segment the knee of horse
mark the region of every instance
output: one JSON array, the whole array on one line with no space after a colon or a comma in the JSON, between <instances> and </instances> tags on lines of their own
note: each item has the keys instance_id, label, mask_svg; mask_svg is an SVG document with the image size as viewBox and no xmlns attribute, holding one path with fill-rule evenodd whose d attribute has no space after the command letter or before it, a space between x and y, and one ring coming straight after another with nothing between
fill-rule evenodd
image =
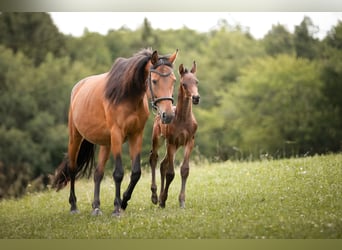
<instances>
[{"instance_id":1,"label":"knee of horse","mask_svg":"<svg viewBox=\"0 0 342 250\"><path fill-rule=\"evenodd\" d=\"M123 179L124 173L123 171L119 171L115 170L113 173L113 178L115 182L117 182L121 183Z\"/></svg>"},{"instance_id":2,"label":"knee of horse","mask_svg":"<svg viewBox=\"0 0 342 250\"><path fill-rule=\"evenodd\" d=\"M101 182L103 178L104 174L104 173L103 171L99 171L97 167L94 173L94 182Z\"/></svg>"},{"instance_id":3,"label":"knee of horse","mask_svg":"<svg viewBox=\"0 0 342 250\"><path fill-rule=\"evenodd\" d=\"M181 167L180 172L180 173L183 178L187 178L189 175L189 167Z\"/></svg>"},{"instance_id":4,"label":"knee of horse","mask_svg":"<svg viewBox=\"0 0 342 250\"><path fill-rule=\"evenodd\" d=\"M131 181L134 183L138 182L139 178L140 180L141 175L141 171L140 169L136 171L134 171L132 172L131 177Z\"/></svg>"},{"instance_id":5,"label":"knee of horse","mask_svg":"<svg viewBox=\"0 0 342 250\"><path fill-rule=\"evenodd\" d=\"M157 163L158 158L158 154L154 153L151 151L149 159L149 162L151 167L155 167Z\"/></svg>"},{"instance_id":6,"label":"knee of horse","mask_svg":"<svg viewBox=\"0 0 342 250\"><path fill-rule=\"evenodd\" d=\"M173 181L175 174L174 172L167 172L166 175L166 179L169 183Z\"/></svg>"}]
</instances>

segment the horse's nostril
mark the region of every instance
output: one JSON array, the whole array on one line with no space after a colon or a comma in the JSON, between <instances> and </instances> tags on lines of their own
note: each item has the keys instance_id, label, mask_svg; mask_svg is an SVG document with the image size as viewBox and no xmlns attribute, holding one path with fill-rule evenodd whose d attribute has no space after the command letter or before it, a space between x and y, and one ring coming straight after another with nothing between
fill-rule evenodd
<instances>
[{"instance_id":1,"label":"horse's nostril","mask_svg":"<svg viewBox=\"0 0 342 250\"><path fill-rule=\"evenodd\" d=\"M193 96L192 99L194 104L198 104L200 100L200 96L199 95L197 96Z\"/></svg>"},{"instance_id":2,"label":"horse's nostril","mask_svg":"<svg viewBox=\"0 0 342 250\"><path fill-rule=\"evenodd\" d=\"M164 111L161 115L161 120L163 124L167 124L171 122L174 116L174 114L169 115L165 112Z\"/></svg>"}]
</instances>

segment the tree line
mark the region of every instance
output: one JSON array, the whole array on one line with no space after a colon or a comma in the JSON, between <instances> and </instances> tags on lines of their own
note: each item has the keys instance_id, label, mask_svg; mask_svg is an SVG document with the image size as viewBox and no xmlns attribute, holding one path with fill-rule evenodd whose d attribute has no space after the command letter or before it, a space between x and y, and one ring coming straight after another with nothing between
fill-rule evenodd
<instances>
[{"instance_id":1,"label":"tree line","mask_svg":"<svg viewBox=\"0 0 342 250\"><path fill-rule=\"evenodd\" d=\"M197 63L201 103L194 110L199 126L196 138L196 147L192 156L193 161L251 160L267 157L278 158L337 152L342 148L342 21L333 27L322 40L315 38L315 22L306 16L292 34L281 24L274 25L262 39L256 39L247 31L238 26L232 26L224 20L219 20L217 28L206 32L199 32L186 27L175 30L154 29L146 17L139 28L135 30L124 28L110 30L104 35L85 30L81 37L61 34L48 13L0 13L0 197L19 196L24 193L29 182L43 174L53 173L67 149L68 132L67 120L70 92L75 83L86 76L108 71L116 57L129 57L142 48L152 47L162 54L168 54L179 48L180 52L174 68L176 73L180 62L189 67L194 59ZM153 116L152 112L145 128L142 161L147 167L150 148ZM125 159L127 168L129 159Z\"/></svg>"}]
</instances>

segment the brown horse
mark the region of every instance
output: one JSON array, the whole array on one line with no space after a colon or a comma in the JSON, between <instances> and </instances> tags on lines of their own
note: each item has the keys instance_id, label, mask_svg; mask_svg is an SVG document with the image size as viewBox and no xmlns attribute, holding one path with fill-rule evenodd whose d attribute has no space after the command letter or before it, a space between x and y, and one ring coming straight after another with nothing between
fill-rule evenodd
<instances>
[{"instance_id":1,"label":"brown horse","mask_svg":"<svg viewBox=\"0 0 342 250\"><path fill-rule=\"evenodd\" d=\"M115 163L113 175L116 190L114 202L114 210L113 215L120 215L120 210L125 209L135 186L141 176L140 157L142 145L143 130L149 114L148 98L152 99L152 106L157 109L163 123L169 123L174 116L172 95L176 78L173 72L173 64L177 56L178 50L170 56L159 56L157 51L153 52L147 48L128 58L118 58L114 63L110 71L103 74L88 77L78 82L72 90L69 112L69 137L68 154L55 173L54 185L58 191L70 182L70 191L69 202L71 206L71 213L77 213L75 190L75 179L88 173L89 177L94 164L94 154L95 144L100 145L98 163L94 175L94 199L92 204L93 210L92 215L101 214L100 205L100 184L104 174L104 168L111 151L114 157ZM121 200L121 184L124 174L124 169L122 163L122 145L127 139L132 166L130 182Z\"/></svg>"},{"instance_id":2,"label":"brown horse","mask_svg":"<svg viewBox=\"0 0 342 250\"><path fill-rule=\"evenodd\" d=\"M155 178L155 170L158 158L158 149L160 146L161 138L165 139L166 143L166 155L160 164L161 182L161 187L159 199L159 203L160 207L165 207L165 203L168 195L169 186L174 177L174 160L175 154L179 147L184 146L184 159L180 171L182 179L181 190L179 196L180 207L185 208L185 190L187 178L189 174L189 161L190 155L194 146L194 138L197 128L197 123L192 111L192 104L199 104L200 96L198 92L198 81L196 77L196 64L194 60L191 71L190 72L181 65L179 67L179 72L181 76L179 89L178 100L175 110L175 116L171 123L167 124L163 124L160 115L157 115L154 122L152 136L152 148L150 157L150 161L152 176L152 183L151 188L152 194L151 198L153 203L157 204L158 200L157 195L157 188Z\"/></svg>"}]
</instances>

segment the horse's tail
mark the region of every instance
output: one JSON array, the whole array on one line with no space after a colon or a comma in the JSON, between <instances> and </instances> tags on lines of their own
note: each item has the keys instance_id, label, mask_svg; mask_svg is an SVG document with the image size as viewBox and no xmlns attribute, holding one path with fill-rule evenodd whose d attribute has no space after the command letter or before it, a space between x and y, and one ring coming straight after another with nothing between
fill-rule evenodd
<instances>
[{"instance_id":1,"label":"horse's tail","mask_svg":"<svg viewBox=\"0 0 342 250\"><path fill-rule=\"evenodd\" d=\"M95 160L95 145L84 139L81 144L79 152L77 157L76 168L73 172L69 166L69 160L67 156L66 156L56 170L53 183L53 187L58 191L66 186L70 179L71 174L73 174L75 178L83 177L83 176L87 175L88 179L90 177Z\"/></svg>"}]
</instances>

